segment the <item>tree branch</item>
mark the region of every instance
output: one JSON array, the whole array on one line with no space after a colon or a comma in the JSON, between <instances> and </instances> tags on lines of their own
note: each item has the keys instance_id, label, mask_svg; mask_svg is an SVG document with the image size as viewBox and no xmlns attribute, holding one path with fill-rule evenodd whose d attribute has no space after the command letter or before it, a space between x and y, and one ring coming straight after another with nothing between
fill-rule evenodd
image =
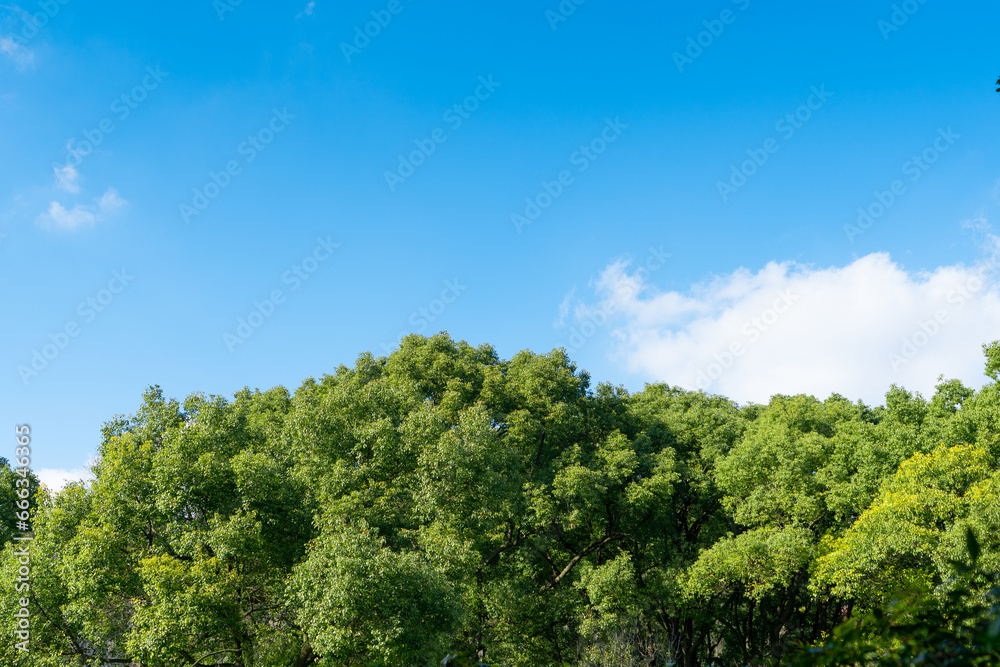
<instances>
[{"instance_id":1,"label":"tree branch","mask_svg":"<svg viewBox=\"0 0 1000 667\"><path fill-rule=\"evenodd\" d=\"M552 582L543 586L543 590L550 588L554 588L582 559L611 541L625 536L625 533L616 533L600 539L593 542L571 560L555 578Z\"/></svg>"},{"instance_id":2,"label":"tree branch","mask_svg":"<svg viewBox=\"0 0 1000 667\"><path fill-rule=\"evenodd\" d=\"M217 655L227 653L238 653L241 651L234 649L222 649L204 655L193 662L185 666L188 667L196 667L200 664L202 660Z\"/></svg>"}]
</instances>

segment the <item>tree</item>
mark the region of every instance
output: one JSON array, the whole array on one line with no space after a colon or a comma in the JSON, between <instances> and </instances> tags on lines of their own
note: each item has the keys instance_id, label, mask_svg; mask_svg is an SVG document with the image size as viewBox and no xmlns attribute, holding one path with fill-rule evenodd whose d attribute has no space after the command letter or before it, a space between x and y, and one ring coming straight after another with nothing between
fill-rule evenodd
<instances>
[{"instance_id":1,"label":"tree","mask_svg":"<svg viewBox=\"0 0 1000 667\"><path fill-rule=\"evenodd\" d=\"M864 661L898 656L894 648L944 641L942 629L919 635L912 623L961 618L972 634L952 624L950 650L985 640L985 607L969 604L976 616L961 616L949 601L963 590L985 600L1000 564L1000 421L1000 390L995 382L977 392L943 378L931 399L891 386L883 406L870 407L841 397L775 396L765 405L740 406L724 398L655 383L634 394L606 383L595 386L562 350L501 359L490 346L474 347L445 335L409 337L387 358L362 353L354 365L305 382L296 390L239 391L231 399L193 394L181 404L151 387L136 413L106 423L93 483L71 485L57 495L36 489L31 573L32 653L29 660L9 644L0 648L8 664L47 667L136 663L148 667L276 667L538 665L727 667L781 660L800 644L814 647L818 659L836 660L829 638L834 630ZM18 558L9 544L0 557L2 628L12 632ZM984 537L974 573L954 564L970 562L968 531ZM916 602L898 605L900 586L916 591ZM987 373L995 370L999 346L987 346ZM0 467L0 496L17 482ZM894 642L875 642L883 629Z\"/></svg>"},{"instance_id":2,"label":"tree","mask_svg":"<svg viewBox=\"0 0 1000 667\"><path fill-rule=\"evenodd\" d=\"M964 559L951 562L957 574L948 582L948 591L942 595L910 592L894 600L885 608L877 608L851 619L835 629L824 643L793 652L780 662L787 667L842 666L874 665L904 667L930 664L945 667L996 665L1000 659L1000 579L994 570L983 570L979 564L980 546L973 529L965 530ZM988 585L984 593L980 585L983 581Z\"/></svg>"},{"instance_id":3,"label":"tree","mask_svg":"<svg viewBox=\"0 0 1000 667\"><path fill-rule=\"evenodd\" d=\"M95 664L136 660L150 666L186 664L288 665L302 653L303 633L290 619L282 601L288 578L311 533L311 512L302 502L305 495L289 476L290 459L279 437L290 399L282 389L265 393L239 392L232 404L220 398L190 397L182 410L175 401L165 401L157 388L151 388L135 418L119 418L107 426L92 487L72 486L54 498L43 496L37 519L38 538L33 544L33 613L38 622L33 648L51 663ZM8 551L3 567L14 567Z\"/></svg>"}]
</instances>

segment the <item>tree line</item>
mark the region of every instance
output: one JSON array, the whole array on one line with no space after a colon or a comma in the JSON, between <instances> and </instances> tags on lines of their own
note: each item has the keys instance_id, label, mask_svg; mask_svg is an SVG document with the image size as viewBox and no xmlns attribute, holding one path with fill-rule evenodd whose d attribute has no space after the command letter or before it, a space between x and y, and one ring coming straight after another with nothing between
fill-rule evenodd
<instances>
[{"instance_id":1,"label":"tree line","mask_svg":"<svg viewBox=\"0 0 1000 667\"><path fill-rule=\"evenodd\" d=\"M136 413L106 422L92 482L71 484L57 494L34 484L30 653L14 649L17 561L11 520L1 526L0 660L17 666L280 667L447 665L626 667L791 664L987 664L996 659L992 572L1000 569L1000 344L985 346L988 383L979 392L943 378L929 399L894 385L874 408L848 398L775 395L766 405L741 405L719 396L653 383L636 393L591 380L562 350L502 359L488 344L474 347L442 335L408 336L390 356L361 355L354 363L296 389L241 390L230 399L193 393L181 403L151 386ZM4 464L0 492L13 500L14 476Z\"/></svg>"}]
</instances>

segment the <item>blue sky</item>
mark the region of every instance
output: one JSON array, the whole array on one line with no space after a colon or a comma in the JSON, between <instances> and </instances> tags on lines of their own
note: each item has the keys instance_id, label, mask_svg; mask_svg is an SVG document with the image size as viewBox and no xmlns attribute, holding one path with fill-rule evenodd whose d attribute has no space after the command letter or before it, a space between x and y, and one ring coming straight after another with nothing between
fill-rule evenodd
<instances>
[{"instance_id":1,"label":"blue sky","mask_svg":"<svg viewBox=\"0 0 1000 667\"><path fill-rule=\"evenodd\" d=\"M875 402L892 381L930 392L938 373L981 384L980 344L1000 330L993 233L1000 165L1000 101L996 3L845 2L834 5L721 0L689 6L649 2L428 3L421 0L271 3L199 0L162 5L32 1L2 9L0 41L0 277L6 299L0 371L0 423L33 425L36 469L78 470L96 450L102 421L137 408L144 386L159 383L170 397L287 385L352 364L359 352L391 350L400 333L448 331L456 338L494 344L502 355L564 347L594 376L636 389L654 380L760 401L775 392L841 393Z\"/></svg>"}]
</instances>

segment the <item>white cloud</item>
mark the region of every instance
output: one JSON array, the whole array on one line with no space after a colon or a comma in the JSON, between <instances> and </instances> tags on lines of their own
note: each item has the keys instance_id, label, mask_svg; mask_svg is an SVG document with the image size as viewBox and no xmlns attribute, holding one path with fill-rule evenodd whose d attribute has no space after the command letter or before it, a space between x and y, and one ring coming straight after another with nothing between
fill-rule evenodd
<instances>
[{"instance_id":1,"label":"white cloud","mask_svg":"<svg viewBox=\"0 0 1000 667\"><path fill-rule=\"evenodd\" d=\"M37 218L36 224L45 228L72 231L83 227L87 227L121 212L127 206L127 202L121 198L116 189L109 188L100 198L96 199L94 205L87 205L77 204L71 209L67 209L58 202L51 202L48 211Z\"/></svg>"},{"instance_id":2,"label":"white cloud","mask_svg":"<svg viewBox=\"0 0 1000 667\"><path fill-rule=\"evenodd\" d=\"M127 202L121 198L117 190L113 188L108 188L98 201L98 208L101 216L104 217L116 214L122 211L126 207Z\"/></svg>"},{"instance_id":3,"label":"white cloud","mask_svg":"<svg viewBox=\"0 0 1000 667\"><path fill-rule=\"evenodd\" d=\"M76 481L92 481L94 477L89 468L89 466L84 468L66 469L41 469L34 472L39 481L53 491L58 492L62 490L68 483Z\"/></svg>"},{"instance_id":4,"label":"white cloud","mask_svg":"<svg viewBox=\"0 0 1000 667\"><path fill-rule=\"evenodd\" d=\"M95 479L92 469L99 461L99 457L92 452L88 456L83 466L71 469L51 468L46 468L33 471L38 480L50 489L57 492L62 490L68 483L78 481L90 482Z\"/></svg>"},{"instance_id":5,"label":"white cloud","mask_svg":"<svg viewBox=\"0 0 1000 667\"><path fill-rule=\"evenodd\" d=\"M297 18L301 18L304 16L312 16L314 12L315 5L315 1L311 0L306 6L302 12L295 17Z\"/></svg>"},{"instance_id":6,"label":"white cloud","mask_svg":"<svg viewBox=\"0 0 1000 667\"><path fill-rule=\"evenodd\" d=\"M79 177L79 173L73 165L68 164L62 167L54 167L56 183L56 187L65 191L76 194L80 192Z\"/></svg>"},{"instance_id":7,"label":"white cloud","mask_svg":"<svg viewBox=\"0 0 1000 667\"><path fill-rule=\"evenodd\" d=\"M50 205L48 212L39 217L38 221L41 226L54 227L59 229L72 230L82 227L93 225L98 220L93 207L78 204L71 209L67 209L58 202L53 201Z\"/></svg>"},{"instance_id":8,"label":"white cloud","mask_svg":"<svg viewBox=\"0 0 1000 667\"><path fill-rule=\"evenodd\" d=\"M694 286L686 293L657 291L620 261L608 266L594 286L600 303L579 305L575 310L576 323L584 322L593 313L615 313L609 324L615 345L614 353L630 371L647 379L724 395L741 402L766 402L772 395L805 393L824 398L833 392L878 405L893 382L931 396L939 374L978 387L984 379L982 344L1000 338L1000 257L993 251L990 258L974 266L943 266L930 273L908 273L883 252L862 257L843 267L819 269L789 262L769 264L757 272L741 269ZM991 251L998 246L991 236Z\"/></svg>"},{"instance_id":9,"label":"white cloud","mask_svg":"<svg viewBox=\"0 0 1000 667\"><path fill-rule=\"evenodd\" d=\"M554 327L560 327L564 325L570 313L572 301L575 295L577 288L574 286L566 295L559 306L559 316L554 323Z\"/></svg>"},{"instance_id":10,"label":"white cloud","mask_svg":"<svg viewBox=\"0 0 1000 667\"><path fill-rule=\"evenodd\" d=\"M24 45L19 43L13 38L9 36L2 36L0 39L0 53L9 58L22 67L32 64L34 57L34 52Z\"/></svg>"},{"instance_id":11,"label":"white cloud","mask_svg":"<svg viewBox=\"0 0 1000 667\"><path fill-rule=\"evenodd\" d=\"M22 29L22 37L18 37L12 34L0 35L0 54L12 60L21 68L32 65L34 60L34 52L26 46L23 36L23 25L34 22L31 14L18 6L0 5L0 10L3 10L0 20L4 27L11 31Z\"/></svg>"}]
</instances>

